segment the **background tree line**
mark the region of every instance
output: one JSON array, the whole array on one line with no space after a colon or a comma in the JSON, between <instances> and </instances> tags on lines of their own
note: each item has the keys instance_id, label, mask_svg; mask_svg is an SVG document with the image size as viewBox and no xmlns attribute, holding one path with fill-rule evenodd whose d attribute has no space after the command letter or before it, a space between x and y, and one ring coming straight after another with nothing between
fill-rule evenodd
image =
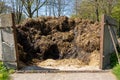
<instances>
[{"instance_id":1,"label":"background tree line","mask_svg":"<svg viewBox=\"0 0 120 80\"><path fill-rule=\"evenodd\" d=\"M109 15L113 17L120 23L120 0L0 0L0 14L1 14L5 13L4 14L12 12L15 13L16 19L16 23L20 23L23 18L27 17L31 18L41 16L41 15L44 16L56 16L54 17L62 16L77 17L90 19L96 21L96 20L98 21L100 20L100 16L103 14L105 14Z\"/></svg>"},{"instance_id":2,"label":"background tree line","mask_svg":"<svg viewBox=\"0 0 120 80\"><path fill-rule=\"evenodd\" d=\"M70 4L72 0L71 1L69 0L0 0L0 14L1 14L5 13L4 14L13 12L15 15L16 21L15 19L16 23L20 23L20 22L23 18L27 17L31 18L41 16L41 14L44 16L57 16L55 17L71 14L69 13L67 14L68 11L70 11L69 8ZM43 13L45 14L42 14Z\"/></svg>"},{"instance_id":3,"label":"background tree line","mask_svg":"<svg viewBox=\"0 0 120 80\"><path fill-rule=\"evenodd\" d=\"M117 26L119 37L120 35L120 0L75 0L75 5L74 10L75 10L72 16L73 17L78 17L88 19L90 19L94 21L100 21L102 13L103 14L105 14L111 16L115 19L117 20L118 24L118 26Z\"/></svg>"},{"instance_id":4,"label":"background tree line","mask_svg":"<svg viewBox=\"0 0 120 80\"><path fill-rule=\"evenodd\" d=\"M114 16L115 18L115 13L116 13L120 12L120 0L76 0L76 5L75 3L76 7L75 6L76 13L73 14L74 17L79 17L86 18L94 20L98 20L99 22L100 17L102 14L106 14L112 16ZM116 12L117 9L118 12ZM118 15L116 15L116 16L120 16Z\"/></svg>"}]
</instances>

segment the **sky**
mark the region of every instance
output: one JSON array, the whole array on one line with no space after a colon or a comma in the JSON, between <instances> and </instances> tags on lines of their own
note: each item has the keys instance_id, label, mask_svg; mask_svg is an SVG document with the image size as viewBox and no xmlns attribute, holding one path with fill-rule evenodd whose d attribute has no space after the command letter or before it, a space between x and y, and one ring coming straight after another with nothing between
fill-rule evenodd
<instances>
[{"instance_id":1,"label":"sky","mask_svg":"<svg viewBox=\"0 0 120 80\"><path fill-rule=\"evenodd\" d=\"M63 15L68 16L69 17L72 13L73 15L74 6L73 8L74 4L74 0L68 0L68 2L67 0L68 4L69 5L65 6L65 10ZM45 16L46 15L45 11L45 7L44 6L40 8L39 11L39 16ZM7 2L6 4L10 6L13 6L10 4L11 0L3 0ZM33 15L36 16L36 13Z\"/></svg>"}]
</instances>

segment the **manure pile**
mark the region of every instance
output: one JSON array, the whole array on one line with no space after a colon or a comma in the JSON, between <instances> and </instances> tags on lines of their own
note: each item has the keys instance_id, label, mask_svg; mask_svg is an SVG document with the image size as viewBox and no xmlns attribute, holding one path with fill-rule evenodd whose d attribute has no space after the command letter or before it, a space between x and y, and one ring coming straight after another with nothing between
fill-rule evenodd
<instances>
[{"instance_id":1,"label":"manure pile","mask_svg":"<svg viewBox=\"0 0 120 80\"><path fill-rule=\"evenodd\" d=\"M54 62L54 67L55 66L59 64L60 65L66 63L64 64L69 64L69 60L70 61L70 65L74 65L73 63L77 64L77 62L82 65L99 65L99 61L100 39L100 23L91 21L90 20L78 19L80 18L73 19L63 16L58 18L52 17L41 17L33 19L30 19L30 18L26 20L21 24L16 26L17 28L17 36L18 42L19 56L21 63L25 63L25 65L36 64L42 65L45 66L50 64L50 61ZM55 64L56 61L57 64ZM72 64L71 62L72 59Z\"/></svg>"}]
</instances>

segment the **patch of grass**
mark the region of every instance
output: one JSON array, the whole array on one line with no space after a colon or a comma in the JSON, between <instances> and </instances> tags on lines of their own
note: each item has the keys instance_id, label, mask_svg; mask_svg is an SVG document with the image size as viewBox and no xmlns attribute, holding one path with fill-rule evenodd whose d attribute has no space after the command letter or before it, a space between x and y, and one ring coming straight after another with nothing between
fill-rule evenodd
<instances>
[{"instance_id":1,"label":"patch of grass","mask_svg":"<svg viewBox=\"0 0 120 80\"><path fill-rule=\"evenodd\" d=\"M116 65L113 69L113 72L116 76L118 80L120 80L120 65Z\"/></svg>"},{"instance_id":2,"label":"patch of grass","mask_svg":"<svg viewBox=\"0 0 120 80\"><path fill-rule=\"evenodd\" d=\"M14 70L10 69L9 70L4 66L2 62L0 62L0 80L9 80L10 79L9 75L12 73L13 73Z\"/></svg>"},{"instance_id":3,"label":"patch of grass","mask_svg":"<svg viewBox=\"0 0 120 80\"><path fill-rule=\"evenodd\" d=\"M113 69L112 68L113 75L114 73L117 78L117 80L120 80L120 64L118 64L118 60L116 54L114 53L112 53L110 58L111 66ZM120 49L118 49L118 50L120 54ZM120 55L119 56L120 58Z\"/></svg>"},{"instance_id":4,"label":"patch of grass","mask_svg":"<svg viewBox=\"0 0 120 80\"><path fill-rule=\"evenodd\" d=\"M0 80L8 80L9 79L9 75L8 71L5 66L4 66L2 62L0 62Z\"/></svg>"}]
</instances>

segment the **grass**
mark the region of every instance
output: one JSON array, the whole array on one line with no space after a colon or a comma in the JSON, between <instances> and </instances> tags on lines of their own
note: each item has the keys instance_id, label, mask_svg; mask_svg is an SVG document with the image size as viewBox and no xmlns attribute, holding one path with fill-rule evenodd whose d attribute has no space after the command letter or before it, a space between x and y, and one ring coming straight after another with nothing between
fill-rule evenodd
<instances>
[{"instance_id":1,"label":"grass","mask_svg":"<svg viewBox=\"0 0 120 80\"><path fill-rule=\"evenodd\" d=\"M112 73L113 71L113 74L115 74L118 80L120 80L120 65L116 65L113 69Z\"/></svg>"},{"instance_id":2,"label":"grass","mask_svg":"<svg viewBox=\"0 0 120 80\"><path fill-rule=\"evenodd\" d=\"M10 79L9 75L12 73L14 73L14 70L12 69L8 69L4 66L2 62L0 62L0 80L9 80Z\"/></svg>"},{"instance_id":3,"label":"grass","mask_svg":"<svg viewBox=\"0 0 120 80\"><path fill-rule=\"evenodd\" d=\"M0 80L8 80L9 78L9 74L7 68L2 64L4 63L0 62Z\"/></svg>"},{"instance_id":4,"label":"grass","mask_svg":"<svg viewBox=\"0 0 120 80\"><path fill-rule=\"evenodd\" d=\"M113 69L112 68L113 75L114 73L117 78L117 80L120 80L120 64L118 64L118 61L115 53L112 53L111 56L110 60L111 64L111 66ZM119 55L119 57L120 57L120 56Z\"/></svg>"}]
</instances>

